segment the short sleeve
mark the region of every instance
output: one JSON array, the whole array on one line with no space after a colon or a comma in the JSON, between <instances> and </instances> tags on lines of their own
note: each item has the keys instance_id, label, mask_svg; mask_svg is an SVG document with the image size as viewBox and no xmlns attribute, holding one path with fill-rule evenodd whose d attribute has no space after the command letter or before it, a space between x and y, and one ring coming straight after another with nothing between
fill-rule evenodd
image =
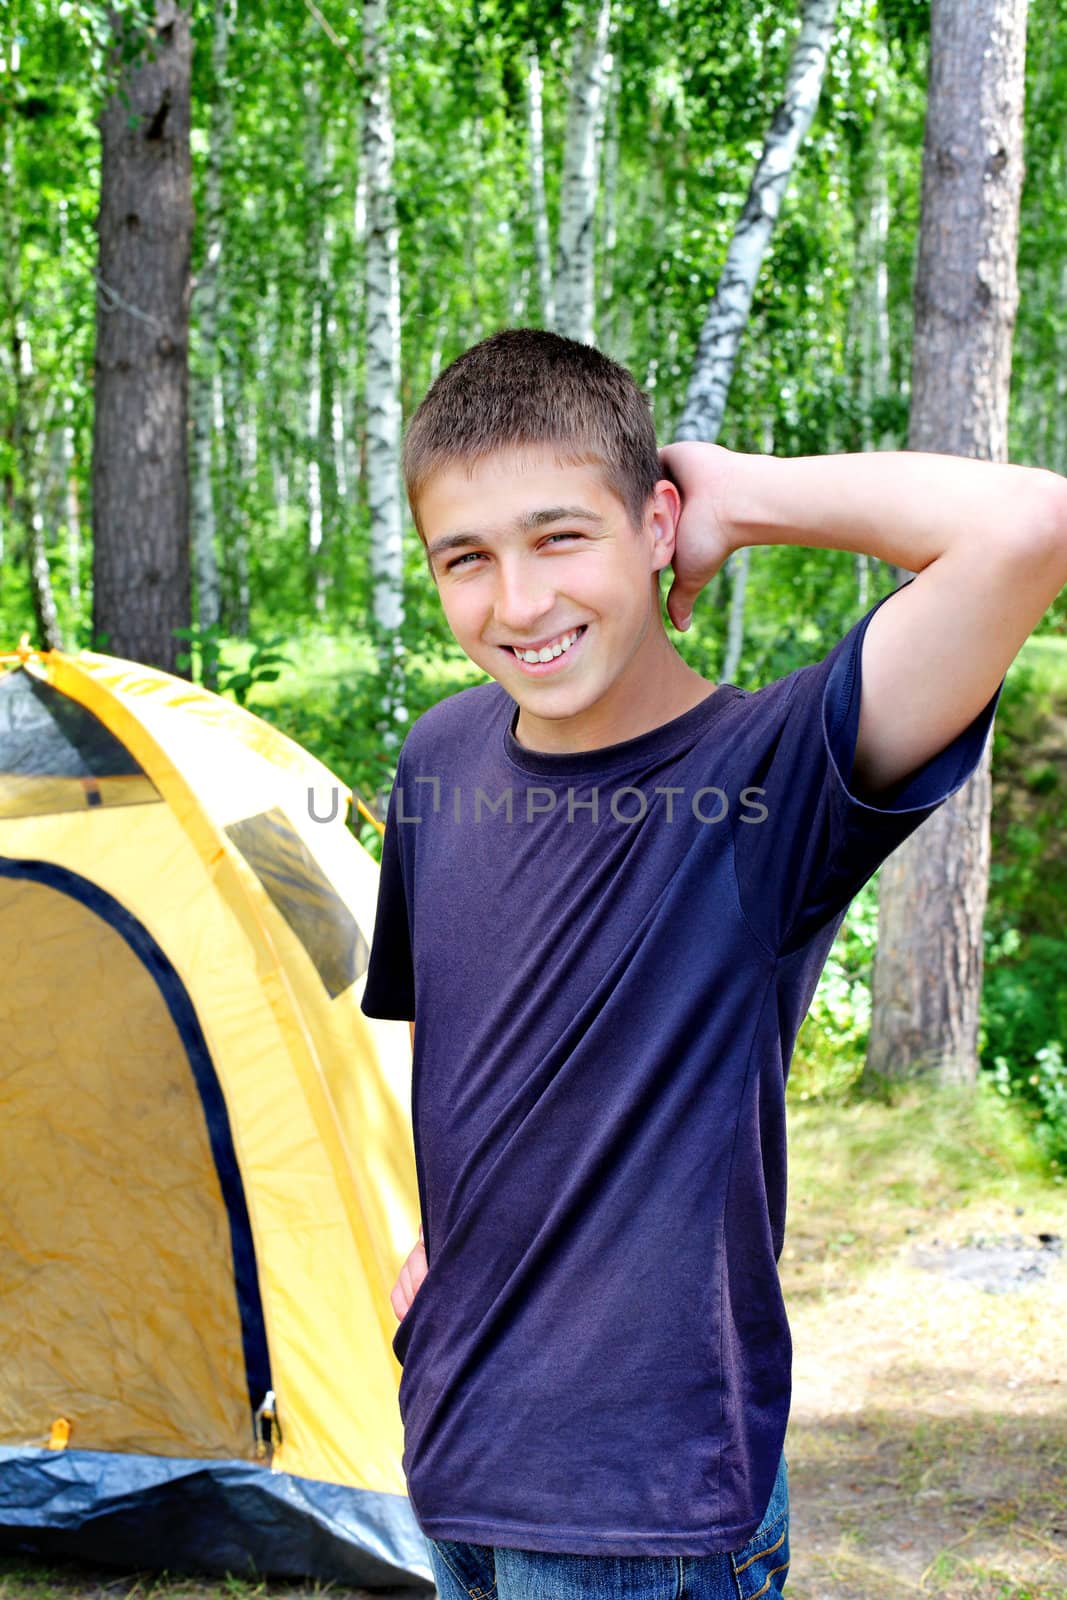
<instances>
[{"instance_id":1,"label":"short sleeve","mask_svg":"<svg viewBox=\"0 0 1067 1600\"><path fill-rule=\"evenodd\" d=\"M401 767L398 763L397 779L391 791L384 836L375 923L361 1008L365 1015L388 1020L414 1020L414 977L410 927L408 892L401 852L398 804L402 790Z\"/></svg>"},{"instance_id":2,"label":"short sleeve","mask_svg":"<svg viewBox=\"0 0 1067 1600\"><path fill-rule=\"evenodd\" d=\"M753 931L776 955L790 954L842 913L884 860L971 777L980 763L1004 681L972 723L939 752L897 784L865 801L851 788L862 684L862 643L870 619L889 596L884 596L820 662L801 669L752 696L754 704L765 694L771 713L756 722L755 760L763 816L751 822L739 821L734 831L737 878L742 910Z\"/></svg>"}]
</instances>

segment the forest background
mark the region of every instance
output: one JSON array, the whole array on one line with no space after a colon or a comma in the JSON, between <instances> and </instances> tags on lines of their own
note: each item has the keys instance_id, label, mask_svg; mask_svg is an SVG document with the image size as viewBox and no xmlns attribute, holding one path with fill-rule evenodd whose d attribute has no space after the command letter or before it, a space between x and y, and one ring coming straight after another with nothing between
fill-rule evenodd
<instances>
[{"instance_id":1,"label":"forest background","mask_svg":"<svg viewBox=\"0 0 1067 1600\"><path fill-rule=\"evenodd\" d=\"M394 403L406 419L442 365L498 326L558 323L568 175L581 158L575 91L583 36L599 51L599 97L585 156L593 168L591 338L632 369L650 396L661 441L672 439L685 405L698 339L786 81L801 11L752 0L631 0L594 10L553 0L398 0L381 11L372 73L356 9L301 0L199 0L192 13L191 155L193 200L187 537L190 601L174 633L174 665L244 702L310 748L377 808L392 778L397 729L479 675L449 635L405 507L398 542L374 490L376 421ZM94 363L103 322L131 310L100 270L111 220L101 206L101 110L117 104L107 9L73 0L8 0L0 14L0 648L30 639L135 654L94 606ZM839 0L812 130L800 148L744 326L718 440L732 449L797 455L906 445L930 20L924 0ZM1067 885L1067 594L1050 611L1008 676L995 730L993 845L979 1047L982 1089L1018 1111L1053 1182L1067 1170L1067 946L1061 923ZM1033 0L1029 17L1022 208L1009 453L1013 461L1067 471L1067 8L1062 0ZM678 649L702 674L753 688L821 656L899 577L865 556L781 546L734 558L702 598ZM857 1082L870 1027L878 878L851 907L798 1044L791 1092L807 1101L837 1097ZM156 8L124 8L127 65ZM395 278L381 292L379 243L395 229ZM381 602L393 543L392 621Z\"/></svg>"}]
</instances>

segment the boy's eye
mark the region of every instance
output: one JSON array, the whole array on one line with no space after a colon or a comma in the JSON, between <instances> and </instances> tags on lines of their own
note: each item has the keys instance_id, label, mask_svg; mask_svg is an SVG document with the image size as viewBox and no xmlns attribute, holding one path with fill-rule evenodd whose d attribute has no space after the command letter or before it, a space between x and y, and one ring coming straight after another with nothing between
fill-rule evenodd
<instances>
[{"instance_id":1,"label":"boy's eye","mask_svg":"<svg viewBox=\"0 0 1067 1600\"><path fill-rule=\"evenodd\" d=\"M480 552L472 551L451 561L447 565L447 570L451 572L464 566L467 561L478 558ZM576 532L561 532L549 536L543 542L549 545L553 540L562 539L581 539L582 535Z\"/></svg>"}]
</instances>

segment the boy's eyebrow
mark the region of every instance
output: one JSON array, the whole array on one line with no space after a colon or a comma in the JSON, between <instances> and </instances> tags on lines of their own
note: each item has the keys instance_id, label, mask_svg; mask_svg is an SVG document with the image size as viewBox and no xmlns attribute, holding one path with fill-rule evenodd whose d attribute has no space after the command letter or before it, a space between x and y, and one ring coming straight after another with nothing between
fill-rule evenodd
<instances>
[{"instance_id":1,"label":"boy's eyebrow","mask_svg":"<svg viewBox=\"0 0 1067 1600\"><path fill-rule=\"evenodd\" d=\"M563 519L579 519L599 525L605 521L600 514L580 506L549 506L524 513L510 525L516 533L523 533ZM469 545L483 545L486 541L488 531L471 530L451 532L436 539L427 548L427 555L431 559L455 547Z\"/></svg>"}]
</instances>

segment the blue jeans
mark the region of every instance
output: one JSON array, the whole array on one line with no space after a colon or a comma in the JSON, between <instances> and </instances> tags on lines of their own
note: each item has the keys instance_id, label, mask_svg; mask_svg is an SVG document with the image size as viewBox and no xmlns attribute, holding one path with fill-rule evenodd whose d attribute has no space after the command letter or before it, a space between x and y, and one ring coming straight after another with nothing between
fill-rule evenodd
<instances>
[{"instance_id":1,"label":"blue jeans","mask_svg":"<svg viewBox=\"0 0 1067 1600\"><path fill-rule=\"evenodd\" d=\"M703 1556L622 1556L549 1553L431 1539L427 1541L440 1600L758 1600L777 1600L783 1592L789 1564L789 1519L786 1463L783 1455L768 1509L757 1533L737 1553Z\"/></svg>"}]
</instances>

